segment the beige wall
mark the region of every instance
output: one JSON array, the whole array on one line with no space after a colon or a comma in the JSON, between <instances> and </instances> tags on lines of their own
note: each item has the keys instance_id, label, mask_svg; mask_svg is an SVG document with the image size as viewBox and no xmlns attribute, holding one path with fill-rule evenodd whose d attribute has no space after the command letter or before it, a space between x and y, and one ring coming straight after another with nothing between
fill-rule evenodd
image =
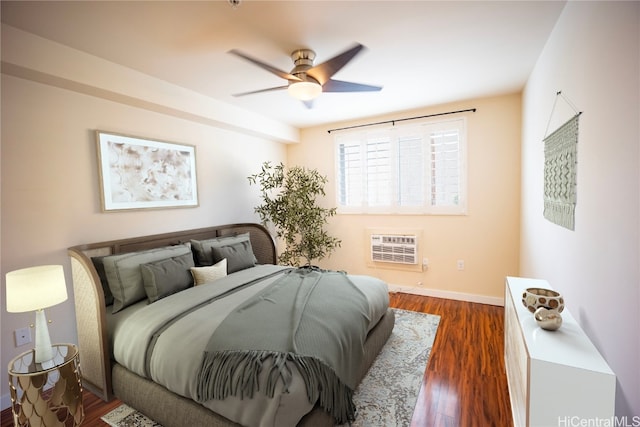
<instances>
[{"instance_id":1,"label":"beige wall","mask_svg":"<svg viewBox=\"0 0 640 427\"><path fill-rule=\"evenodd\" d=\"M2 288L0 294L1 316L0 365L6 367L12 357L28 349L30 345L15 347L13 331L34 322L34 313L7 313L5 303L5 274L16 269L45 264L62 264L66 272L69 300L46 311L53 323L50 327L52 342L76 342L75 316L69 263L65 249L72 245L235 222L258 221L252 208L260 202L258 190L249 186L247 176L257 172L263 160L286 161L286 148L282 141L296 142L300 130L222 103L138 72L2 24L1 137L1 220L0 271ZM194 208L101 213L95 143L95 129L154 139L190 144L196 147L199 206ZM1 381L1 409L9 406L7 382Z\"/></svg>"},{"instance_id":2,"label":"beige wall","mask_svg":"<svg viewBox=\"0 0 640 427\"><path fill-rule=\"evenodd\" d=\"M34 313L7 313L4 301L4 276L11 270L44 264L62 264L66 272L69 300L46 311L53 323L50 327L52 342L77 342L69 263L65 248L76 244L201 227L232 222L257 221L252 208L259 203L257 190L249 186L247 176L258 171L262 160L285 161L285 145L236 132L225 130L2 74L1 227L2 273L1 320L1 366L6 367L12 357L27 350L30 346L14 347L13 330L34 323ZM196 146L200 207L194 208L102 213L100 209L97 162L94 133L95 128L139 136L191 144ZM2 380L3 408L7 405L7 382Z\"/></svg>"},{"instance_id":3,"label":"beige wall","mask_svg":"<svg viewBox=\"0 0 640 427\"><path fill-rule=\"evenodd\" d=\"M408 215L338 215L330 219L329 231L342 240L342 246L327 259L319 263L322 267L345 270L350 273L373 275L412 292L498 304L502 303L505 275L518 275L519 258L520 148L521 97L518 93L504 96L481 99L394 114L393 116L371 118L365 121L342 123L302 130L301 143L287 146L288 163L315 168L330 179L327 189L326 206L335 206L334 151L334 134L327 133L327 129L477 107L476 113L466 113L468 133L468 214L464 216ZM429 261L428 269L416 272L370 267L367 261L368 228L392 230L411 230L420 233L420 262L425 256ZM458 271L456 262L460 259L465 261L465 270Z\"/></svg>"},{"instance_id":4,"label":"beige wall","mask_svg":"<svg viewBox=\"0 0 640 427\"><path fill-rule=\"evenodd\" d=\"M607 361L617 376L616 413L630 423L640 420L640 277L639 183L640 179L640 2L568 2L562 13L528 82L523 97L523 112L521 273L525 276L545 279L565 296L566 305ZM574 113L561 98L553 114L552 107L558 89L583 113L580 119L577 168L577 201L574 232L544 220L542 206L544 158L542 140L551 117L551 131Z\"/></svg>"}]
</instances>

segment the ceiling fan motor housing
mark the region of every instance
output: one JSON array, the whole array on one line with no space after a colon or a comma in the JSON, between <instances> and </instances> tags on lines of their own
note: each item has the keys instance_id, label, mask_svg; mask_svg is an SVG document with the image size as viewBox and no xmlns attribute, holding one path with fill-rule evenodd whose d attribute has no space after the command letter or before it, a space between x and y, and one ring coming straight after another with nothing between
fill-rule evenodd
<instances>
[{"instance_id":1,"label":"ceiling fan motor housing","mask_svg":"<svg viewBox=\"0 0 640 427\"><path fill-rule=\"evenodd\" d=\"M316 56L315 52L310 49L299 49L291 52L291 59L293 60L295 67L291 70L290 74L294 75L304 81L315 83L319 83L316 79L306 74L307 70L313 67L313 62Z\"/></svg>"}]
</instances>

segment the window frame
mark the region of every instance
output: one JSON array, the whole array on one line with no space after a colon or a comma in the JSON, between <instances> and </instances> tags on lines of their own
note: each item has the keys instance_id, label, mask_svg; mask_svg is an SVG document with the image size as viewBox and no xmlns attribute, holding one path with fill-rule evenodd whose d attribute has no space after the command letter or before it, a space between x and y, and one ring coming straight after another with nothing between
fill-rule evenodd
<instances>
[{"instance_id":1,"label":"window frame","mask_svg":"<svg viewBox=\"0 0 640 427\"><path fill-rule=\"evenodd\" d=\"M388 127L364 130L363 129L346 131L336 134L334 139L335 173L334 171L337 210L337 214L381 214L404 215L467 215L468 196L467 131L467 120L465 116L453 119L424 121L410 124L398 123ZM395 157L391 157L390 166L394 174L392 178L391 204L382 206L367 205L363 203L359 205L345 205L341 203L341 187L343 183L341 177L341 154L340 147L349 141L353 141L352 147L360 146L359 152L362 168L366 170L366 144L374 138L380 139L386 136L390 139L390 151ZM458 177L459 201L458 205L431 205L432 192L431 137L432 132L453 129L457 129L459 134L458 145L458 163L459 173ZM404 206L400 205L399 185L400 177L397 166L399 159L398 155L399 147L398 140L403 137L410 137L418 134L422 140L423 163L424 168L422 180L424 199L422 205L416 206ZM366 171L363 171L363 181L359 184L362 188L361 196L364 202L367 197Z\"/></svg>"}]
</instances>

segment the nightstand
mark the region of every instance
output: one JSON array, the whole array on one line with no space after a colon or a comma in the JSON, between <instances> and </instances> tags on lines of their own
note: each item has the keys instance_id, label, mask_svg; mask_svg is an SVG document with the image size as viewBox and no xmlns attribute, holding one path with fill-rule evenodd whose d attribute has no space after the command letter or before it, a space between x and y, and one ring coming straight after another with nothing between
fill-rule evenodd
<instances>
[{"instance_id":1,"label":"nightstand","mask_svg":"<svg viewBox=\"0 0 640 427\"><path fill-rule=\"evenodd\" d=\"M84 418L81 378L79 363L79 355L77 347L71 344L53 344L53 359L47 362L39 363L34 362L34 349L23 353L12 360L9 364L9 382L13 417L15 426L43 426L47 427L62 426L79 426Z\"/></svg>"}]
</instances>

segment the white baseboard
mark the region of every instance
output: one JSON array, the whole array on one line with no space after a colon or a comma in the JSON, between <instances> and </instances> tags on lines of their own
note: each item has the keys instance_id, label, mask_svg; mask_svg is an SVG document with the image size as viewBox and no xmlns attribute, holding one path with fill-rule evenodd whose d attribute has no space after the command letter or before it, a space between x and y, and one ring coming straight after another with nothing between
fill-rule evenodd
<instances>
[{"instance_id":1,"label":"white baseboard","mask_svg":"<svg viewBox=\"0 0 640 427\"><path fill-rule=\"evenodd\" d=\"M457 292L425 288L422 287L406 286L390 284L388 286L390 292L396 292L427 296L477 303L500 306L504 306L504 298L500 297L495 297Z\"/></svg>"}]
</instances>

